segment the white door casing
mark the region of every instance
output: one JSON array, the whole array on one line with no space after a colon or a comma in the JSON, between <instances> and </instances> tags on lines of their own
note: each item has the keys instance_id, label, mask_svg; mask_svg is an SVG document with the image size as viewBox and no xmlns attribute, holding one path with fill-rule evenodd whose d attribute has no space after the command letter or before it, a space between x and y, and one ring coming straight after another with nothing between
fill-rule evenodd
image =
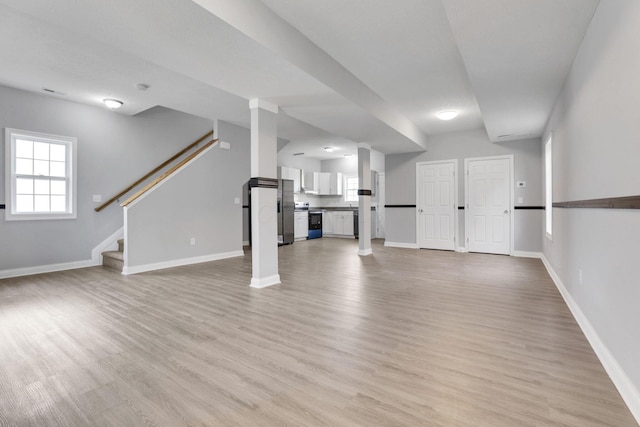
<instances>
[{"instance_id":1,"label":"white door casing","mask_svg":"<svg viewBox=\"0 0 640 427\"><path fill-rule=\"evenodd\" d=\"M465 159L465 221L466 247L469 252L477 252L499 254L511 254L513 249L513 155L503 156Z\"/></svg>"},{"instance_id":2,"label":"white door casing","mask_svg":"<svg viewBox=\"0 0 640 427\"><path fill-rule=\"evenodd\" d=\"M386 202L385 191L386 184L385 183L385 173L378 173L378 186L376 190L377 200L378 200L377 205L376 211L377 215L377 231L375 237L380 238L385 238L385 208L384 206Z\"/></svg>"},{"instance_id":3,"label":"white door casing","mask_svg":"<svg viewBox=\"0 0 640 427\"><path fill-rule=\"evenodd\" d=\"M416 241L419 248L450 250L455 250L456 246L455 236L457 229L457 187L456 183L457 169L457 160L446 160L434 162L420 162L416 164L416 225L417 236Z\"/></svg>"}]
</instances>

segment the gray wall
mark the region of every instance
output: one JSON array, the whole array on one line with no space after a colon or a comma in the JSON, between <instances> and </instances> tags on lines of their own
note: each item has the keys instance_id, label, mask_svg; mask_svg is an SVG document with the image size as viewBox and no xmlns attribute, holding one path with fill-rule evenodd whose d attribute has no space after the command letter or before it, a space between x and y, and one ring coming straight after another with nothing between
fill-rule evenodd
<instances>
[{"instance_id":1,"label":"gray wall","mask_svg":"<svg viewBox=\"0 0 640 427\"><path fill-rule=\"evenodd\" d=\"M233 180L228 183L238 193L241 198L242 216L242 242L246 244L249 240L249 226L250 222L249 213L249 209L243 207L249 205L248 194L248 189L245 185L251 177L250 175L251 167L250 161L251 141L251 134L250 129L231 124L223 121L218 121L218 133L221 141L230 142L232 150L239 150L246 154L243 159L239 158L233 165Z\"/></svg>"},{"instance_id":2,"label":"gray wall","mask_svg":"<svg viewBox=\"0 0 640 427\"><path fill-rule=\"evenodd\" d=\"M553 132L553 201L564 201L636 195L640 194L640 156L638 103L640 88L640 1L601 1L579 51L554 112L547 126L546 133ZM637 399L640 386L640 312L637 305L640 301L640 259L638 248L640 237L640 211L603 209L565 209L553 208L553 239L543 238L545 256L588 321L635 387ZM582 284L579 279L580 268L583 274Z\"/></svg>"},{"instance_id":3,"label":"gray wall","mask_svg":"<svg viewBox=\"0 0 640 427\"><path fill-rule=\"evenodd\" d=\"M236 198L241 199L243 183L247 178L246 168L250 153L248 144L231 142L229 138L225 138L231 145L230 150L214 147L133 204L127 210L125 235L128 269L159 263L173 262L202 257L211 257L233 253L242 253L242 205L234 202ZM195 245L191 245L190 239L195 237Z\"/></svg>"},{"instance_id":4,"label":"gray wall","mask_svg":"<svg viewBox=\"0 0 640 427\"><path fill-rule=\"evenodd\" d=\"M425 152L387 155L385 164L386 172L386 205L416 205L416 162L457 159L459 175L463 173L465 158L514 154L514 173L515 181L526 181L526 188L515 188L515 198L522 197L523 201L519 206L541 206L543 201L542 196L542 158L541 143L539 139L533 139L499 143L491 143L484 130L444 134L432 137L429 150ZM543 214L542 210L533 211L515 210L515 234L514 241L516 251L541 252L541 222ZM415 209L409 208L386 208L386 240L393 243L416 244ZM462 207L464 200L464 180L459 176L458 183L459 203ZM464 216L462 210L459 214L459 235L464 236Z\"/></svg>"},{"instance_id":5,"label":"gray wall","mask_svg":"<svg viewBox=\"0 0 640 427\"><path fill-rule=\"evenodd\" d=\"M211 121L159 107L134 117L128 117L106 109L91 107L55 98L0 86L0 126L53 134L77 137L78 182L78 214L76 220L34 221L0 221L0 235L3 243L0 247L0 271L12 269L88 260L94 247L123 225L122 209L115 204L100 213L93 212L97 204L92 202L92 194L99 194L106 200L195 139L212 129ZM0 203L5 203L5 165L3 148L0 152Z\"/></svg>"}]
</instances>

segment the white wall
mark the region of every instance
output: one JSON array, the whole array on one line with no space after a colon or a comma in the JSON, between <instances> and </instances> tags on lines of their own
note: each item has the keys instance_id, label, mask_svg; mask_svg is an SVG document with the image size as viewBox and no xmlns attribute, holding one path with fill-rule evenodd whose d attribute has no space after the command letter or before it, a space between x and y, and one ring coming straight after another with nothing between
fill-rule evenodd
<instances>
[{"instance_id":1,"label":"white wall","mask_svg":"<svg viewBox=\"0 0 640 427\"><path fill-rule=\"evenodd\" d=\"M432 136L430 148L427 152L386 155L386 205L416 205L416 162L457 159L459 174L464 170L464 158L480 157L513 154L515 181L526 181L526 188L515 188L515 198L522 197L524 202L515 206L542 206L542 158L541 143L539 139L532 139L499 143L491 143L484 130L469 131ZM541 239L540 234L543 210L515 210L515 234L514 241L516 251L541 252ZM386 208L386 238L387 242L415 245L416 237L415 208ZM459 205L464 206L464 179L458 178ZM460 210L458 215L459 236L464 236L464 211Z\"/></svg>"},{"instance_id":2,"label":"white wall","mask_svg":"<svg viewBox=\"0 0 640 427\"><path fill-rule=\"evenodd\" d=\"M639 112L640 91L640 2L620 0L601 1L583 41L563 90L546 129L546 134L553 133L553 200L557 202L634 195L640 195L640 120ZM604 364L619 388L626 382L628 389L623 396L635 412L636 418L640 419L640 288L640 257L638 247L640 240L640 211L605 209L567 209L553 208L553 240L544 238L544 255L595 334L590 337L592 344L600 342L616 362ZM582 284L578 271L582 270Z\"/></svg>"},{"instance_id":3,"label":"white wall","mask_svg":"<svg viewBox=\"0 0 640 427\"><path fill-rule=\"evenodd\" d=\"M156 108L131 118L102 108L91 107L55 98L0 86L0 126L53 134L77 137L78 185L78 214L76 220L36 221L0 221L0 234L3 243L0 247L0 273L44 265L73 263L90 259L92 248L123 226L122 210L116 203L100 213L93 211L98 204L92 202L92 194L99 194L106 200L182 148L212 129L212 121L162 108ZM5 167L3 148L0 152L0 204L8 200L4 195Z\"/></svg>"}]
</instances>

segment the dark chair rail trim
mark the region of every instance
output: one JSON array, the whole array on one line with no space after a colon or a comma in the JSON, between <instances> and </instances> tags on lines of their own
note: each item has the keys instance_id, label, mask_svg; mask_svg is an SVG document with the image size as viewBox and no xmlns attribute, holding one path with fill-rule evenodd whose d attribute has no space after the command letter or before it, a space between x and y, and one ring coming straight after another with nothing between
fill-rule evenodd
<instances>
[{"instance_id":1,"label":"dark chair rail trim","mask_svg":"<svg viewBox=\"0 0 640 427\"><path fill-rule=\"evenodd\" d=\"M617 209L640 209L640 196L629 196L625 197L606 198L598 199L593 199L559 202L554 202L552 207L563 208L594 208Z\"/></svg>"},{"instance_id":2,"label":"dark chair rail trim","mask_svg":"<svg viewBox=\"0 0 640 427\"><path fill-rule=\"evenodd\" d=\"M413 205L409 204L385 204L384 207L387 208L416 208L416 206L414 203Z\"/></svg>"},{"instance_id":3,"label":"dark chair rail trim","mask_svg":"<svg viewBox=\"0 0 640 427\"><path fill-rule=\"evenodd\" d=\"M370 196L372 195L372 191L368 189L358 189L357 192L358 196L364 195L365 196Z\"/></svg>"},{"instance_id":4,"label":"dark chair rail trim","mask_svg":"<svg viewBox=\"0 0 640 427\"><path fill-rule=\"evenodd\" d=\"M252 177L249 181L250 188L278 188L278 180L275 178L256 177Z\"/></svg>"}]
</instances>

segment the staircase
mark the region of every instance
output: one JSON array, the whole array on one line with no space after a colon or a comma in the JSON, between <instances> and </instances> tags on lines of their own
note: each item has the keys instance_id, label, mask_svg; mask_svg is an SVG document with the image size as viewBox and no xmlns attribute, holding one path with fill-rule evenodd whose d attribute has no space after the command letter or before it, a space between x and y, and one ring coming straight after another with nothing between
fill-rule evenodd
<instances>
[{"instance_id":1,"label":"staircase","mask_svg":"<svg viewBox=\"0 0 640 427\"><path fill-rule=\"evenodd\" d=\"M103 262L103 266L112 269L122 272L123 268L124 260L124 239L120 239L117 241L118 245L118 251L108 251L102 252Z\"/></svg>"}]
</instances>

